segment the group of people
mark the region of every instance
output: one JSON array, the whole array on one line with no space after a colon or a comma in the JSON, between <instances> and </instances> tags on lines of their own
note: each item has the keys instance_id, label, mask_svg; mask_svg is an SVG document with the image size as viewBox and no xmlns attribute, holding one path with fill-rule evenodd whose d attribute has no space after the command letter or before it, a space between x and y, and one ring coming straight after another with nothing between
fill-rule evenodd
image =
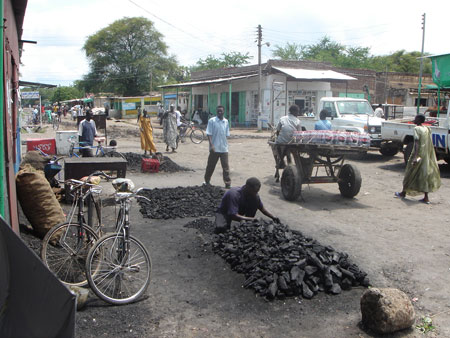
<instances>
[{"instance_id":1,"label":"group of people","mask_svg":"<svg viewBox=\"0 0 450 338\"><path fill-rule=\"evenodd\" d=\"M227 138L231 135L228 121L224 116L224 106L217 106L216 115L208 120L206 131L209 143L209 151L204 178L204 185L208 186L219 159L222 167L224 184L227 190L216 212L215 223L215 230L217 234L230 228L232 221L240 222L255 219L257 210L278 223L279 219L269 212L264 206L258 194L262 183L255 177L249 178L243 186L231 188L231 182L228 155L228 145ZM403 190L394 195L398 197L405 198L407 194L413 195L424 192L424 197L421 201L425 203L430 203L428 193L435 191L440 187L440 175L432 142L430 129L423 125L425 119L424 115L418 114L413 122L417 125L414 131L414 149L408 162L403 183ZM301 131L301 124L298 118L300 110L296 104L289 107L289 114L281 118L276 129L277 138L275 142L281 144L290 142L295 131ZM174 153L177 146L177 130L180 125L181 114L171 105L169 111L164 113L161 120L163 126L164 140L167 152L171 148ZM151 153L156 151L151 134L152 127L149 118L145 111L138 119L141 130L141 145L144 150ZM320 118L315 125L315 130L331 130L331 122L326 119L330 114L325 108L320 113ZM285 154L280 153L280 157L282 160Z\"/></svg>"}]
</instances>

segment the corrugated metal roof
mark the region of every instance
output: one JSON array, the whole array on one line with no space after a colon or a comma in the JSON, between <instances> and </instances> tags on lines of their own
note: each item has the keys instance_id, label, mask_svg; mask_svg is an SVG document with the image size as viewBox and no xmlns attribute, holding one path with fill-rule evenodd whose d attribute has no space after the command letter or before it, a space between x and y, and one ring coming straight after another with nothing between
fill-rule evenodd
<instances>
[{"instance_id":1,"label":"corrugated metal roof","mask_svg":"<svg viewBox=\"0 0 450 338\"><path fill-rule=\"evenodd\" d=\"M292 68L276 67L272 66L273 69L277 70L297 79L312 80L357 80L356 78L340 73L330 70L316 70L304 69Z\"/></svg>"},{"instance_id":2,"label":"corrugated metal roof","mask_svg":"<svg viewBox=\"0 0 450 338\"><path fill-rule=\"evenodd\" d=\"M193 81L189 82L175 84L158 86L161 88L167 88L182 87L186 87L198 85L209 84L225 82L241 79L257 76L258 75L245 75L243 76L239 76L223 78L216 79L210 80Z\"/></svg>"}]
</instances>

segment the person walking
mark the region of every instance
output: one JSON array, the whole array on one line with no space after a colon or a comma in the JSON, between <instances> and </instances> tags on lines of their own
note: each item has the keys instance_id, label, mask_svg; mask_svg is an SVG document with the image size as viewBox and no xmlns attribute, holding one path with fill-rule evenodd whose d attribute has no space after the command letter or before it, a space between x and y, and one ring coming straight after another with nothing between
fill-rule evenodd
<instances>
[{"instance_id":1,"label":"person walking","mask_svg":"<svg viewBox=\"0 0 450 338\"><path fill-rule=\"evenodd\" d=\"M152 134L153 130L150 117L147 114L146 110L144 108L142 116L138 116L138 122L140 130L141 149L145 150L144 151L144 155L147 155L147 151L149 151L150 155L151 155L156 152L156 147L153 140L153 136Z\"/></svg>"},{"instance_id":2,"label":"person walking","mask_svg":"<svg viewBox=\"0 0 450 338\"><path fill-rule=\"evenodd\" d=\"M228 146L227 139L230 135L228 120L224 118L224 106L219 106L216 108L217 116L210 118L208 122L206 132L209 142L209 154L204 177L204 185L210 185L210 180L214 172L218 160L220 159L223 172L223 180L225 184L225 188L228 189L231 187L231 183L228 156Z\"/></svg>"},{"instance_id":3,"label":"person walking","mask_svg":"<svg viewBox=\"0 0 450 338\"><path fill-rule=\"evenodd\" d=\"M172 148L172 152L175 153L175 149L177 148L177 116L175 112L174 106L172 103L170 106L170 110L164 113L163 118L162 116L163 132L164 141L166 144L166 151L169 151L169 147Z\"/></svg>"},{"instance_id":4,"label":"person walking","mask_svg":"<svg viewBox=\"0 0 450 338\"><path fill-rule=\"evenodd\" d=\"M95 121L92 120L92 115L90 111L87 111L85 119L80 122L79 127L78 133L79 137L79 142L81 146L86 146L87 148L81 151L83 157L91 157L92 155L91 149L87 147L92 147L95 136L97 136L97 133Z\"/></svg>"},{"instance_id":5,"label":"person walking","mask_svg":"<svg viewBox=\"0 0 450 338\"><path fill-rule=\"evenodd\" d=\"M433 146L430 128L422 125L425 121L425 115L421 114L417 114L414 120L416 126L414 129L414 146L408 161L403 182L403 188L401 192L396 192L394 197L404 198L408 195L415 196L424 193L424 198L419 201L430 205L428 193L437 191L440 187L441 183L439 168L437 163L435 151Z\"/></svg>"}]
</instances>

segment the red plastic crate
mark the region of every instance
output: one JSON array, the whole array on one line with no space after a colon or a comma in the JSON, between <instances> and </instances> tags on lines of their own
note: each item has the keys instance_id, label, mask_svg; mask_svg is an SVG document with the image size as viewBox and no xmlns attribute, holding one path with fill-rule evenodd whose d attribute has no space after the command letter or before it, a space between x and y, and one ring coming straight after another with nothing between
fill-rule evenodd
<instances>
[{"instance_id":1,"label":"red plastic crate","mask_svg":"<svg viewBox=\"0 0 450 338\"><path fill-rule=\"evenodd\" d=\"M144 172L156 173L160 171L159 170L160 163L157 159L147 158L142 158L141 165L141 171Z\"/></svg>"},{"instance_id":2,"label":"red plastic crate","mask_svg":"<svg viewBox=\"0 0 450 338\"><path fill-rule=\"evenodd\" d=\"M27 151L31 151L36 150L36 148L42 149L41 150L45 153L51 155L55 155L56 153L56 143L55 139L28 139L27 142Z\"/></svg>"}]
</instances>

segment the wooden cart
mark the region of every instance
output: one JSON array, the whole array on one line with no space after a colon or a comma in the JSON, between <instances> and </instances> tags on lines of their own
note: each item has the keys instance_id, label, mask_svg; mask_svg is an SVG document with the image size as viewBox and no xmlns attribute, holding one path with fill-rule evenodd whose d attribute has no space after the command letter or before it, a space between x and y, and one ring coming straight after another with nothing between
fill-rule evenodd
<instances>
[{"instance_id":1,"label":"wooden cart","mask_svg":"<svg viewBox=\"0 0 450 338\"><path fill-rule=\"evenodd\" d=\"M284 144L278 144L269 140L269 145L271 146L277 166L277 172L284 167L281 177L281 185L282 193L285 199L291 201L295 200L301 195L302 184L331 183L338 183L339 189L342 196L349 198L356 196L360 190L362 180L358 168L352 164L344 164L344 159L346 155L353 154L358 154L368 151L363 147L359 147L329 144L304 144L300 143ZM283 165L285 156L287 159L287 166Z\"/></svg>"}]
</instances>

